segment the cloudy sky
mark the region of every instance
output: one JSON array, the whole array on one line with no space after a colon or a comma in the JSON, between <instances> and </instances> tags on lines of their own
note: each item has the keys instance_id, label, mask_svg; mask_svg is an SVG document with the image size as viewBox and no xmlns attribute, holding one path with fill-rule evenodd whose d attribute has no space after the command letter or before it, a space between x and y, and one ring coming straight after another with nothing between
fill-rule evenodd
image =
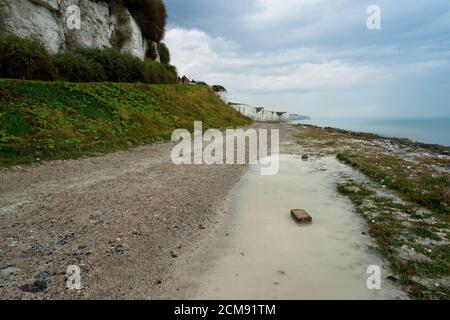
<instances>
[{"instance_id":1,"label":"cloudy sky","mask_svg":"<svg viewBox=\"0 0 450 320\"><path fill-rule=\"evenodd\" d=\"M228 90L232 101L264 106L274 110L295 112L318 117L450 117L450 0L230 0L222 1L200 0L165 0L170 15L165 41L171 49L172 60L181 74L213 84L223 84ZM374 4L381 8L381 30L369 30L366 25L368 6Z\"/></svg>"}]
</instances>

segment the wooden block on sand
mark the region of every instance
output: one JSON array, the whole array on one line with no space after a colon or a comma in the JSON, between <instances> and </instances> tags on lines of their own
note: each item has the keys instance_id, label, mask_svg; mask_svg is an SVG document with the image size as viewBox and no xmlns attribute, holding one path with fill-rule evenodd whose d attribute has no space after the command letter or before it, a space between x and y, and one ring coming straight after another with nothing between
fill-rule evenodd
<instances>
[{"instance_id":1,"label":"wooden block on sand","mask_svg":"<svg viewBox=\"0 0 450 320\"><path fill-rule=\"evenodd\" d=\"M292 210L291 211L291 215L292 217L297 223L302 224L311 224L312 222L312 218L305 210L301 209L294 209Z\"/></svg>"}]
</instances>

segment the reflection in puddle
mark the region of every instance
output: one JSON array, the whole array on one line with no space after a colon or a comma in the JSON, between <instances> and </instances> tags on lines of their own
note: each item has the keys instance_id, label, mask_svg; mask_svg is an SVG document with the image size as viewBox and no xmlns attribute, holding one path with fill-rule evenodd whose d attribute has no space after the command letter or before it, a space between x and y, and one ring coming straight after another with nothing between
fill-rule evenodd
<instances>
[{"instance_id":1,"label":"reflection in puddle","mask_svg":"<svg viewBox=\"0 0 450 320\"><path fill-rule=\"evenodd\" d=\"M381 258L368 249L371 243L369 238L362 234L365 229L364 221L353 212L351 204L347 199L338 195L335 189L336 177L346 174L353 175L349 168L338 163L334 158L330 157L305 162L293 156L281 155L280 173L275 176L260 176L259 168L253 167L232 194L230 199L237 210L230 231L232 235L229 247L213 264L211 269L201 277L200 284L193 298L197 299L384 299L405 298L404 294L383 278L388 275L383 269L382 280L382 290L372 291L367 289L366 281L369 276L366 272L368 266L375 265L382 266ZM313 216L312 226L297 226L292 219L289 211L294 208L305 209Z\"/></svg>"}]
</instances>

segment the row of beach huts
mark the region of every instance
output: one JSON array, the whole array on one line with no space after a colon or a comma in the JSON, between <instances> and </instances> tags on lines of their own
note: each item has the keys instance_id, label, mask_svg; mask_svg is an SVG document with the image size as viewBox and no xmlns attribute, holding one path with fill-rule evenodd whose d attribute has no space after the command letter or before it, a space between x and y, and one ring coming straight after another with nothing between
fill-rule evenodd
<instances>
[{"instance_id":1,"label":"row of beach huts","mask_svg":"<svg viewBox=\"0 0 450 320\"><path fill-rule=\"evenodd\" d=\"M243 115L255 121L262 122L285 122L297 120L303 120L309 118L298 114L291 114L287 112L281 112L269 111L262 107L256 107L244 104L236 103L229 102L228 104Z\"/></svg>"},{"instance_id":2,"label":"row of beach huts","mask_svg":"<svg viewBox=\"0 0 450 320\"><path fill-rule=\"evenodd\" d=\"M211 87L215 92L218 97L230 106L239 112L243 115L255 121L260 122L286 122L291 121L308 119L308 117L297 114L291 114L287 112L283 112L269 111L262 107L257 107L245 104L229 102L228 99L228 92L223 86L219 85L215 85Z\"/></svg>"}]
</instances>

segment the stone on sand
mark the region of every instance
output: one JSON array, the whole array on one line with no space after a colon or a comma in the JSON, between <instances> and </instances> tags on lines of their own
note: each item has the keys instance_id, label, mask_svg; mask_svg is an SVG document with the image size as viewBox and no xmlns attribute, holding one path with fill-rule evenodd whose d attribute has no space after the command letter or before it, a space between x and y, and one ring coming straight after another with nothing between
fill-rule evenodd
<instances>
[{"instance_id":1,"label":"stone on sand","mask_svg":"<svg viewBox=\"0 0 450 320\"><path fill-rule=\"evenodd\" d=\"M305 210L301 209L295 209L291 210L291 215L296 222L300 224L308 224L312 223L312 218Z\"/></svg>"}]
</instances>

